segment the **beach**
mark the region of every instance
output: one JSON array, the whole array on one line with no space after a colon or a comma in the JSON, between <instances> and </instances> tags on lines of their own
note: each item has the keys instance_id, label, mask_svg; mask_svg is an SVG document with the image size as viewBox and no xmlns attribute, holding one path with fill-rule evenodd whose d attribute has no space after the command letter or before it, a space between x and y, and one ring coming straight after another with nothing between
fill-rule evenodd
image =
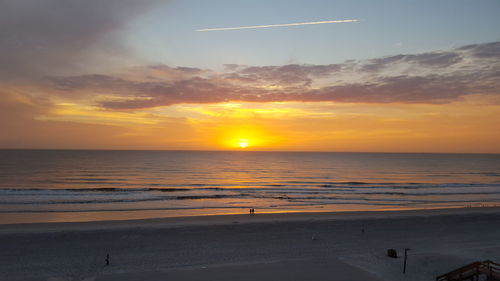
<instances>
[{"instance_id":1,"label":"beach","mask_svg":"<svg viewBox=\"0 0 500 281\"><path fill-rule=\"evenodd\" d=\"M486 260L500 261L500 208L456 208L450 209L399 211L316 213L261 214L257 211L253 217L247 214L235 215L183 217L155 219L66 223L0 224L0 264L1 280L227 280L435 280L435 277L472 262ZM406 273L403 275L403 257L405 248L409 248ZM386 255L387 249L396 249L399 258L391 258ZM106 258L109 253L109 265L106 266Z\"/></svg>"},{"instance_id":2,"label":"beach","mask_svg":"<svg viewBox=\"0 0 500 281\"><path fill-rule=\"evenodd\" d=\"M500 69L500 0L351 1L307 0L195 1L145 0L0 0L0 281L425 281L500 281Z\"/></svg>"}]
</instances>

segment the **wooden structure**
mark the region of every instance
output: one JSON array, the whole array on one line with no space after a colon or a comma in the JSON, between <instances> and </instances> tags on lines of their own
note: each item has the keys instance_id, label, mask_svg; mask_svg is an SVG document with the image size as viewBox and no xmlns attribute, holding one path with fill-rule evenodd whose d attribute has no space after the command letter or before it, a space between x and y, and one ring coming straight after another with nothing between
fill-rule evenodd
<instances>
[{"instance_id":1,"label":"wooden structure","mask_svg":"<svg viewBox=\"0 0 500 281\"><path fill-rule=\"evenodd\" d=\"M474 281L480 281L484 280L491 281L500 281L500 264L488 260L480 262L480 261L472 263L447 273L436 277L436 281L463 281L467 280Z\"/></svg>"}]
</instances>

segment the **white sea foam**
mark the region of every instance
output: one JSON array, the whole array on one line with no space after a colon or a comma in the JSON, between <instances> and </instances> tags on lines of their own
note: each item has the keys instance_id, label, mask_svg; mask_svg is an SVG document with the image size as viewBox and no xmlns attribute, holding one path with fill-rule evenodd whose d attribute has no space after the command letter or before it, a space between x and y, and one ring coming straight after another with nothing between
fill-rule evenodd
<instances>
[{"instance_id":1,"label":"white sea foam","mask_svg":"<svg viewBox=\"0 0 500 281\"><path fill-rule=\"evenodd\" d=\"M342 205L351 205L352 209L415 208L424 208L440 206L459 206L479 204L498 204L500 200L500 155L414 154L326 153L222 152L78 151L0 151L0 213L23 212L70 212L138 210L168 210L189 209L204 214L210 208L224 209L257 207L267 211L333 210Z\"/></svg>"}]
</instances>

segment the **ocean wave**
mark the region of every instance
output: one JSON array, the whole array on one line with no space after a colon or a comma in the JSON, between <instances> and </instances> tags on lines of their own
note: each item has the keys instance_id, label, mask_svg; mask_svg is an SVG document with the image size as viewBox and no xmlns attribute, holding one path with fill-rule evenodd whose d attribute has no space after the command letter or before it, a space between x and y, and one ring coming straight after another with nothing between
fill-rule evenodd
<instances>
[{"instance_id":1,"label":"ocean wave","mask_svg":"<svg viewBox=\"0 0 500 281\"><path fill-rule=\"evenodd\" d=\"M406 185L402 185L393 183L389 184L381 184L365 183L354 186L350 186L347 183L335 186L331 185L325 186L308 187L300 186L287 186L279 184L260 186L242 187L237 185L233 186L210 186L209 184L199 185L193 185L181 187L149 187L131 188L109 187L73 188L56 189L54 188L4 188L0 189L0 195L20 196L31 195L42 196L59 195L63 196L66 195L73 196L77 194L132 194L159 193L190 192L188 193L213 192L229 192L245 194L268 193L299 194L341 194L348 193L364 195L368 194L393 195L413 195L417 196L430 195L449 195L472 194L496 194L500 193L500 184L416 184L410 187ZM196 199L194 198L199 195L194 194L183 197Z\"/></svg>"},{"instance_id":2,"label":"ocean wave","mask_svg":"<svg viewBox=\"0 0 500 281\"><path fill-rule=\"evenodd\" d=\"M132 192L155 191L164 191L162 192L175 191L204 190L233 190L256 189L268 189L281 188L284 190L291 190L299 188L308 189L372 189L376 188L385 189L428 189L451 188L470 188L493 187L500 188L500 182L484 183L438 183L390 182L357 182L353 181L345 182L323 182L297 181L259 182L254 182L246 184L238 183L231 184L225 183L201 183L179 184L149 183L114 183L117 187L111 186L101 187L94 181L88 181L98 187L84 187L62 188L46 187L34 188L18 188L0 187L0 192L11 191L32 191L45 190L52 191L57 190L87 192L91 192L95 191L102 192Z\"/></svg>"},{"instance_id":3,"label":"ocean wave","mask_svg":"<svg viewBox=\"0 0 500 281\"><path fill-rule=\"evenodd\" d=\"M33 191L42 193L44 192L48 193L75 192L80 192L84 193L89 192L139 192L152 191L169 192L184 191L188 191L193 190L188 188L125 188L103 187L97 188L66 188L62 189L46 188L6 188L0 189L0 194L5 193L12 193L17 192L21 194L24 192L28 192Z\"/></svg>"},{"instance_id":4,"label":"ocean wave","mask_svg":"<svg viewBox=\"0 0 500 281\"><path fill-rule=\"evenodd\" d=\"M182 196L163 196L141 197L114 198L109 196L105 197L89 197L82 199L77 197L63 198L65 199L51 197L41 198L35 196L23 197L19 199L4 198L0 199L0 205L31 205L38 204L36 205L57 204L82 204L125 203L132 203L156 201L186 200L222 199L225 198L241 198L246 196L240 194L238 195L204 195Z\"/></svg>"},{"instance_id":5,"label":"ocean wave","mask_svg":"<svg viewBox=\"0 0 500 281\"><path fill-rule=\"evenodd\" d=\"M217 209L246 209L250 207L246 206L206 206L204 207L170 207L148 208L127 208L91 209L75 209L77 210L59 209L56 210L52 209L48 209L26 210L0 210L0 213L74 213L97 212L118 212L141 211L153 211L186 210L194 210ZM274 209L269 207L265 209Z\"/></svg>"},{"instance_id":6,"label":"ocean wave","mask_svg":"<svg viewBox=\"0 0 500 281\"><path fill-rule=\"evenodd\" d=\"M90 205L120 204L124 206L128 203L161 204L168 202L179 205L201 205L195 201L209 200L210 204L225 204L220 202L237 202L241 199L272 203L281 202L308 202L312 204L319 202L328 205L343 202L382 202L388 203L400 202L404 204L430 204L446 202L455 202L464 203L487 199L492 202L500 201L500 184L454 183L450 184L396 183L340 182L333 186L323 187L287 186L279 184L274 184L263 187L237 187L229 185L223 186L213 186L209 184L197 184L184 187L143 187L137 188L101 187L52 189L48 188L8 188L0 189L0 204L4 209L14 205L27 206L18 208L31 209L45 205Z\"/></svg>"}]
</instances>

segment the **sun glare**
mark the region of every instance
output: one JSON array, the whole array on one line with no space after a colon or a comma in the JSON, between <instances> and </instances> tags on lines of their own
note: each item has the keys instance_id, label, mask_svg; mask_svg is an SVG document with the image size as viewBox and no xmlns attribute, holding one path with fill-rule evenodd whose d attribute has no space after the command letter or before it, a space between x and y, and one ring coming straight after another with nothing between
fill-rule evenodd
<instances>
[{"instance_id":1,"label":"sun glare","mask_svg":"<svg viewBox=\"0 0 500 281\"><path fill-rule=\"evenodd\" d=\"M239 147L241 148L245 148L247 147L249 143L247 139L240 139L238 142Z\"/></svg>"},{"instance_id":2,"label":"sun glare","mask_svg":"<svg viewBox=\"0 0 500 281\"><path fill-rule=\"evenodd\" d=\"M220 144L221 148L226 149L232 150L236 149L240 150L245 149L249 149L253 150L258 149L264 149L271 143L275 143L276 141L274 137L268 136L266 132L261 128L255 125L251 124L246 125L236 124L238 125L226 126L220 128L221 134L214 140Z\"/></svg>"}]
</instances>

